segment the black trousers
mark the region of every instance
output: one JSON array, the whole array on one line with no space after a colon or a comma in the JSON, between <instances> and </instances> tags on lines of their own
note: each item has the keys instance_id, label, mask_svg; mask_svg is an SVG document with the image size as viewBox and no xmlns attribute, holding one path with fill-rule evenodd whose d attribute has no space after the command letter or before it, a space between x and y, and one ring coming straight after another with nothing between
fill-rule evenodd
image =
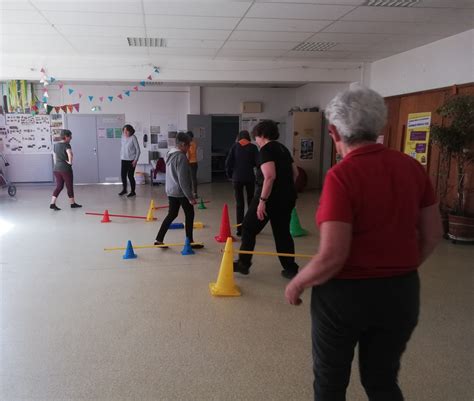
<instances>
[{"instance_id":1,"label":"black trousers","mask_svg":"<svg viewBox=\"0 0 474 401\"><path fill-rule=\"evenodd\" d=\"M242 228L242 234L240 250L246 250L253 251L256 243L256 237L270 220L277 251L283 253L294 253L294 242L290 232L290 226L291 213L295 205L295 201L288 201L284 202L280 201L274 203L268 202L266 208L267 215L263 221L259 220L256 213L259 201L259 196L255 195L252 200L243 221ZM284 269L293 270L297 269L298 265L294 262L294 257L279 257L280 262ZM239 254L239 262L247 267L251 265L252 255L244 254Z\"/></svg>"},{"instance_id":2,"label":"black trousers","mask_svg":"<svg viewBox=\"0 0 474 401\"><path fill-rule=\"evenodd\" d=\"M163 242L166 234L171 224L178 215L180 206L182 207L185 215L185 225L186 237L189 238L190 242L194 242L193 237L194 209L193 205L189 202L187 198L183 197L168 197L169 201L169 210L167 215L163 221L156 238L157 241Z\"/></svg>"},{"instance_id":3,"label":"black trousers","mask_svg":"<svg viewBox=\"0 0 474 401\"><path fill-rule=\"evenodd\" d=\"M127 190L127 176L129 180L131 187L131 192L135 193L136 183L134 178L135 168L132 164L132 161L126 160L121 160L121 178L124 192L125 191Z\"/></svg>"},{"instance_id":4,"label":"black trousers","mask_svg":"<svg viewBox=\"0 0 474 401\"><path fill-rule=\"evenodd\" d=\"M408 341L418 321L419 309L419 291L420 287L418 273L414 272L402 276L359 280L332 280L322 285L313 288L311 300L312 333L314 380L314 401L346 401L346 389L350 379L351 365L356 344L359 348L359 365L361 381L370 401L400 401L404 399L397 380L401 357Z\"/></svg>"},{"instance_id":5,"label":"black trousers","mask_svg":"<svg viewBox=\"0 0 474 401\"><path fill-rule=\"evenodd\" d=\"M245 209L244 188L246 192L247 204L247 208L249 208L254 195L255 189L255 182L233 182L234 193L236 202L236 220L237 224L241 224L243 221L245 213L244 214ZM237 227L237 232L242 232L241 227Z\"/></svg>"},{"instance_id":6,"label":"black trousers","mask_svg":"<svg viewBox=\"0 0 474 401\"><path fill-rule=\"evenodd\" d=\"M197 196L197 177L198 163L189 163L190 168L191 172L192 189L194 196Z\"/></svg>"}]
</instances>

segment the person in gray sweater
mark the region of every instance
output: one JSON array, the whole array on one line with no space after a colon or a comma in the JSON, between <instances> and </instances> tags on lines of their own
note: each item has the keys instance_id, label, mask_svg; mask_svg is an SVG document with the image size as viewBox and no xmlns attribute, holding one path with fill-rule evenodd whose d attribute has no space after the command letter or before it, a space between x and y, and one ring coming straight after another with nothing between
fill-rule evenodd
<instances>
[{"instance_id":1,"label":"person in gray sweater","mask_svg":"<svg viewBox=\"0 0 474 401\"><path fill-rule=\"evenodd\" d=\"M127 176L131 186L131 192L126 196L130 198L136 196L135 190L136 184L134 177L135 170L140 154L140 148L136 136L134 136L135 130L131 125L127 124L122 128L121 151L120 155L121 157L121 176L123 188L119 195L121 196L127 194Z\"/></svg>"},{"instance_id":2,"label":"person in gray sweater","mask_svg":"<svg viewBox=\"0 0 474 401\"><path fill-rule=\"evenodd\" d=\"M176 148L171 149L167 154L166 163L166 177L165 190L169 200L169 210L167 215L163 221L156 237L155 245L162 245L164 240L165 235L174 219L178 216L180 206L182 207L185 215L185 226L186 236L191 243L191 247L195 249L203 248L203 244L192 244L194 242L193 235L194 211L193 205L197 202L193 195L192 186L191 172L186 154L190 148L191 139L187 134L182 132L177 134L176 139Z\"/></svg>"}]
</instances>

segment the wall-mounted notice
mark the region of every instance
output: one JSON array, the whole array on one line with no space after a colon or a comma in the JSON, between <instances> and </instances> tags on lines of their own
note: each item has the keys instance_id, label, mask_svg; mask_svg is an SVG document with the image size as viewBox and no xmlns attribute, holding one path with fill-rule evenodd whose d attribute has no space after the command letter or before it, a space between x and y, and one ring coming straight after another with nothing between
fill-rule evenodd
<instances>
[{"instance_id":1,"label":"wall-mounted notice","mask_svg":"<svg viewBox=\"0 0 474 401\"><path fill-rule=\"evenodd\" d=\"M50 115L51 121L50 125L51 127L51 131L52 137L54 142L61 140L60 139L61 130L64 129L64 119L63 114L52 114Z\"/></svg>"},{"instance_id":2,"label":"wall-mounted notice","mask_svg":"<svg viewBox=\"0 0 474 401\"><path fill-rule=\"evenodd\" d=\"M428 148L430 131L431 117L431 112L425 112L423 113L412 113L408 115L408 120L404 148L404 153L405 153L416 159L423 165L427 165L428 157Z\"/></svg>"},{"instance_id":3,"label":"wall-mounted notice","mask_svg":"<svg viewBox=\"0 0 474 401\"><path fill-rule=\"evenodd\" d=\"M2 128L0 131L2 147L5 154L46 154L51 153L52 146L51 141L50 115L39 115L33 116L29 114L7 114Z\"/></svg>"},{"instance_id":4,"label":"wall-mounted notice","mask_svg":"<svg viewBox=\"0 0 474 401\"><path fill-rule=\"evenodd\" d=\"M314 149L314 143L313 139L309 138L302 138L300 144L300 160L311 160L313 159Z\"/></svg>"},{"instance_id":5,"label":"wall-mounted notice","mask_svg":"<svg viewBox=\"0 0 474 401\"><path fill-rule=\"evenodd\" d=\"M106 133L106 129L104 128L98 128L97 133L97 137L100 138L105 138L107 137Z\"/></svg>"}]
</instances>

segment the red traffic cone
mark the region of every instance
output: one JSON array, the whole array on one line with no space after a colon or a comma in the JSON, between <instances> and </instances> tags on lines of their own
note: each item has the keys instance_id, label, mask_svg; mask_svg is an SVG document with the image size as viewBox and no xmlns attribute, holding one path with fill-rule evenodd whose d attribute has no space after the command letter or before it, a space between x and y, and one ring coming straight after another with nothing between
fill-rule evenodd
<instances>
[{"instance_id":1,"label":"red traffic cone","mask_svg":"<svg viewBox=\"0 0 474 401\"><path fill-rule=\"evenodd\" d=\"M224 243L226 242L228 237L232 238L230 228L230 224L227 204L224 204L222 214L220 230L219 235L214 238L218 242Z\"/></svg>"},{"instance_id":2,"label":"red traffic cone","mask_svg":"<svg viewBox=\"0 0 474 401\"><path fill-rule=\"evenodd\" d=\"M108 210L105 210L103 217L101 221L101 223L107 223L111 222L109 215L109 214Z\"/></svg>"}]
</instances>

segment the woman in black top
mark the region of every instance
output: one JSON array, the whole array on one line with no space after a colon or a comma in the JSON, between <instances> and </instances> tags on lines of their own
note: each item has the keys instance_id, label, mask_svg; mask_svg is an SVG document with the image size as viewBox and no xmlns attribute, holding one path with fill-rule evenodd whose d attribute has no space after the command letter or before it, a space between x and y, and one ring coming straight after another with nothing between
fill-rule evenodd
<instances>
[{"instance_id":1,"label":"woman in black top","mask_svg":"<svg viewBox=\"0 0 474 401\"><path fill-rule=\"evenodd\" d=\"M298 174L297 169L287 148L277 141L279 135L278 128L275 122L269 120L258 123L252 133L260 149L260 166L257 172L257 188L255 194L243 221L241 250L254 251L257 234L265 227L266 223L270 221L276 246L277 252L282 253L294 253L294 243L289 229L291 216L297 197L294 183ZM298 266L295 262L293 257L279 257L283 270L281 274L286 278L292 279L298 272ZM251 264L251 255L241 253L238 260L234 262L234 271L248 275Z\"/></svg>"},{"instance_id":2,"label":"woman in black top","mask_svg":"<svg viewBox=\"0 0 474 401\"><path fill-rule=\"evenodd\" d=\"M232 179L236 203L237 235L241 236L241 224L244 218L245 203L244 198L244 189L245 187L247 198L247 207L249 207L255 191L255 178L254 169L258 164L258 150L257 146L251 143L250 135L248 131L244 130L238 134L237 141L231 148L225 161L226 172L227 176Z\"/></svg>"},{"instance_id":3,"label":"woman in black top","mask_svg":"<svg viewBox=\"0 0 474 401\"><path fill-rule=\"evenodd\" d=\"M72 138L72 134L70 130L61 130L61 141L54 144L54 174L56 182L56 187L53 193L51 202L50 209L57 211L62 210L56 206L56 200L66 183L66 186L71 208L79 208L83 206L78 204L74 200L73 177L73 172L72 167L73 159L73 155L70 143Z\"/></svg>"}]
</instances>

